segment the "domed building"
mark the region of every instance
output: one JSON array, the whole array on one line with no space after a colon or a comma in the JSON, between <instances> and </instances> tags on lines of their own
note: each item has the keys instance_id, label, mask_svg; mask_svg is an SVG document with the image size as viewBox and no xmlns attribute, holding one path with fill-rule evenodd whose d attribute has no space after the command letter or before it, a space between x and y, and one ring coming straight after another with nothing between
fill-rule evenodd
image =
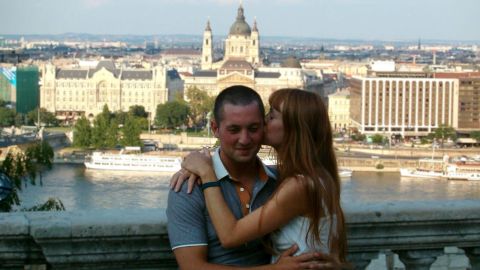
<instances>
[{"instance_id":1,"label":"domed building","mask_svg":"<svg viewBox=\"0 0 480 270\"><path fill-rule=\"evenodd\" d=\"M252 29L245 19L243 6L240 5L237 12L237 17L233 24L231 25L229 34L225 42L225 51L224 60L213 64L213 53L212 32L209 20L204 33L202 56L202 69L206 70L211 69L216 69L231 58L239 58L248 62L253 66L258 66L260 62L259 55L260 57L259 42L259 34L256 21L254 21Z\"/></svg>"},{"instance_id":2,"label":"domed building","mask_svg":"<svg viewBox=\"0 0 480 270\"><path fill-rule=\"evenodd\" d=\"M211 96L216 96L219 92L227 87L234 85L244 85L255 89L266 103L268 97L272 92L282 88L305 88L306 78L300 63L297 59L290 60L288 59L279 67L269 67L263 66L260 56L260 38L256 19L251 27L246 21L243 5L240 3L235 20L231 26L229 33L224 45L224 56L222 60L214 62L213 53L213 36L210 21L207 21L203 37L201 69L189 74L184 75L184 92L185 98L190 88L195 87L205 91Z\"/></svg>"}]
</instances>

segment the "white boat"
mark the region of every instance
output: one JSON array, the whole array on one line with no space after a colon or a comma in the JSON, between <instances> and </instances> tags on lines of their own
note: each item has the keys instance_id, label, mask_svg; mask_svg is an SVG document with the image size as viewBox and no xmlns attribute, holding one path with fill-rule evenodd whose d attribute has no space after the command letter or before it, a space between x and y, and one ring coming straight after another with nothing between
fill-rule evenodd
<instances>
[{"instance_id":1,"label":"white boat","mask_svg":"<svg viewBox=\"0 0 480 270\"><path fill-rule=\"evenodd\" d=\"M86 157L84 164L89 169L110 170L133 171L171 172L180 171L182 159L179 157L170 157L154 155L136 154L125 154L121 152L117 154L111 153L93 152L93 154Z\"/></svg>"},{"instance_id":2,"label":"white boat","mask_svg":"<svg viewBox=\"0 0 480 270\"><path fill-rule=\"evenodd\" d=\"M349 169L344 169L340 168L339 170L339 174L340 178L342 178L346 179L351 178L353 171Z\"/></svg>"},{"instance_id":3,"label":"white boat","mask_svg":"<svg viewBox=\"0 0 480 270\"><path fill-rule=\"evenodd\" d=\"M401 177L416 178L428 178L433 179L442 178L444 174L443 169L444 164L445 164L443 160L427 159L420 159L416 168L413 169L409 168L401 168L400 173Z\"/></svg>"},{"instance_id":4,"label":"white boat","mask_svg":"<svg viewBox=\"0 0 480 270\"><path fill-rule=\"evenodd\" d=\"M400 172L401 177L418 178L426 178L433 179L440 178L444 175L443 174L442 172L434 171L426 171L418 169L414 169L402 168L401 167Z\"/></svg>"},{"instance_id":5,"label":"white boat","mask_svg":"<svg viewBox=\"0 0 480 270\"><path fill-rule=\"evenodd\" d=\"M449 180L463 180L476 181L480 181L480 168L477 163L477 165L472 166L457 164L452 164L447 166L447 169L445 174L443 177Z\"/></svg>"}]
</instances>

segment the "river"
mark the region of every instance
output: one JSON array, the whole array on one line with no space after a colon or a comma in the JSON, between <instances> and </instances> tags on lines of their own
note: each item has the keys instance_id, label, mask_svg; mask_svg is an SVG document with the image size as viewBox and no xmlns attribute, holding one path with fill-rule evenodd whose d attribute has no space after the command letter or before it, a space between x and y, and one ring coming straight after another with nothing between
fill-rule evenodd
<instances>
[{"instance_id":1,"label":"river","mask_svg":"<svg viewBox=\"0 0 480 270\"><path fill-rule=\"evenodd\" d=\"M33 186L29 184L20 191L21 207L27 208L46 201L50 196L60 199L68 210L105 209L120 208L125 209L148 208L164 208L167 204L169 173L109 171L86 170L83 165L77 165L55 164L53 169L44 173L42 184L37 180L37 185ZM347 180L342 179L342 201L344 205L350 206L361 203L388 201L419 201L480 199L480 181L452 181L433 179L402 179L398 173L366 172L354 172L352 178Z\"/></svg>"}]
</instances>

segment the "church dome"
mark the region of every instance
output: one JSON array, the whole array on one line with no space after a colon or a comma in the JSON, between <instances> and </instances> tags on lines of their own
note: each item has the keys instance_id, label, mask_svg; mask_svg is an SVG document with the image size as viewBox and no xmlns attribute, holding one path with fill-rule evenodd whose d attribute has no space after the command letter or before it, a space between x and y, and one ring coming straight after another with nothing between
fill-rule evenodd
<instances>
[{"instance_id":1,"label":"church dome","mask_svg":"<svg viewBox=\"0 0 480 270\"><path fill-rule=\"evenodd\" d=\"M251 28L245 20L244 11L242 6L241 5L238 9L237 17L235 22L232 25L230 29L230 35L251 35Z\"/></svg>"},{"instance_id":2,"label":"church dome","mask_svg":"<svg viewBox=\"0 0 480 270\"><path fill-rule=\"evenodd\" d=\"M281 64L281 67L288 68L302 68L302 67L299 60L295 57L294 56L290 56L284 60Z\"/></svg>"}]
</instances>

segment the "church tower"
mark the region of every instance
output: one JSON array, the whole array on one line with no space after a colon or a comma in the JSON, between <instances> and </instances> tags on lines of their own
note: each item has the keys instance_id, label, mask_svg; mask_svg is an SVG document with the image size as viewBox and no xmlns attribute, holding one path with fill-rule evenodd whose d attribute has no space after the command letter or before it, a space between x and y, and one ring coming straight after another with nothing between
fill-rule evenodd
<instances>
[{"instance_id":1,"label":"church tower","mask_svg":"<svg viewBox=\"0 0 480 270\"><path fill-rule=\"evenodd\" d=\"M208 70L212 69L213 57L213 48L212 33L210 25L210 21L208 19L204 34L202 52L201 70Z\"/></svg>"},{"instance_id":2,"label":"church tower","mask_svg":"<svg viewBox=\"0 0 480 270\"><path fill-rule=\"evenodd\" d=\"M253 25L251 36L250 56L251 58L250 62L255 66L258 66L260 62L260 58L259 51L260 51L259 46L259 34L257 26L257 22L255 18Z\"/></svg>"}]
</instances>

